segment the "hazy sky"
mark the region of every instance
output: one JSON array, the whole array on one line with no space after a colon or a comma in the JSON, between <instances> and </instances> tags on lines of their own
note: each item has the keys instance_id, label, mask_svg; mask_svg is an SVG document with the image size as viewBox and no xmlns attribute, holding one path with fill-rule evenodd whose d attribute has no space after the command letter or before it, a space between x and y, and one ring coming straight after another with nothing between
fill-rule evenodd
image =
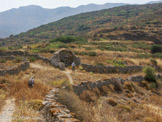
<instances>
[{"instance_id":1,"label":"hazy sky","mask_svg":"<svg viewBox=\"0 0 162 122\"><path fill-rule=\"evenodd\" d=\"M102 4L110 2L115 3L120 3L118 2L127 3L145 3L149 1L158 1L156 0L0 0L0 11L8 10L9 9L13 8L17 8L21 6L33 5L37 5L41 6L45 8L54 8L62 6L67 6L76 7L80 5L85 5L91 3Z\"/></svg>"}]
</instances>

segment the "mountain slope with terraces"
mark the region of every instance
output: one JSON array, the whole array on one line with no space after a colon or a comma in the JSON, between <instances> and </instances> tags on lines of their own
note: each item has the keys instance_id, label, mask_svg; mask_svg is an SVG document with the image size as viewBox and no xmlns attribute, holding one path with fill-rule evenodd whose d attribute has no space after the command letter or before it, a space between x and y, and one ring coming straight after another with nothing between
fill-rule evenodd
<instances>
[{"instance_id":1,"label":"mountain slope with terraces","mask_svg":"<svg viewBox=\"0 0 162 122\"><path fill-rule=\"evenodd\" d=\"M65 18L56 22L50 23L28 31L28 32L17 35L9 38L3 39L1 39L1 45L15 45L30 44L40 42L44 42L49 41L59 36L64 35L82 36L88 38L97 40L101 38L115 40L140 40L153 41L159 43L161 43L161 38L162 26L161 28L162 18L161 14L162 10L162 3L157 3L159 4L137 5L128 5L120 7L117 7L110 9L98 11L86 13L81 14Z\"/></svg>"}]
</instances>

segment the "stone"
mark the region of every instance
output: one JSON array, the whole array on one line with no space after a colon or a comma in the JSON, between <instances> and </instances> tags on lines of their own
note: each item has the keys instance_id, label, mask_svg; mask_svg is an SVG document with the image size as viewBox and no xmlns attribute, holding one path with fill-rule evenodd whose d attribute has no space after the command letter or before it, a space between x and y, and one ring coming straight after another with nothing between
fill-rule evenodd
<instances>
[{"instance_id":1,"label":"stone","mask_svg":"<svg viewBox=\"0 0 162 122\"><path fill-rule=\"evenodd\" d=\"M64 68L70 66L71 66L72 62L74 61L77 67L78 66L79 66L81 62L80 63L80 58L75 55L72 51L63 49L61 50L60 50L54 53L54 54L51 59L51 65L55 67L60 68L62 70L66 69Z\"/></svg>"}]
</instances>

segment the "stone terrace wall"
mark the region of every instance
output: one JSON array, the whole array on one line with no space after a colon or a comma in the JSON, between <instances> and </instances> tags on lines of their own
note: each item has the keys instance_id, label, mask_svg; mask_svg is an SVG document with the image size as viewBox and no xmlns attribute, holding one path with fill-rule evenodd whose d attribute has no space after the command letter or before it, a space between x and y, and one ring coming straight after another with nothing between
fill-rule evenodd
<instances>
[{"instance_id":1,"label":"stone terrace wall","mask_svg":"<svg viewBox=\"0 0 162 122\"><path fill-rule=\"evenodd\" d=\"M19 51L10 51L8 52L0 52L0 57L7 57L18 56L29 57L27 56L33 57L39 60L41 60L47 63L50 63L51 62L50 59L44 57L38 54L31 54L27 52Z\"/></svg>"},{"instance_id":2,"label":"stone terrace wall","mask_svg":"<svg viewBox=\"0 0 162 122\"><path fill-rule=\"evenodd\" d=\"M4 70L0 70L0 76L3 76L9 74L9 75L13 75L17 74L22 71L24 71L29 68L29 62L26 60L24 60L20 65L16 67L12 67L8 69Z\"/></svg>"},{"instance_id":3,"label":"stone terrace wall","mask_svg":"<svg viewBox=\"0 0 162 122\"><path fill-rule=\"evenodd\" d=\"M82 64L83 69L88 72L99 73L121 73L125 74L126 73L130 73L141 72L143 68L142 66L130 66L120 67L106 66L94 65Z\"/></svg>"},{"instance_id":4,"label":"stone terrace wall","mask_svg":"<svg viewBox=\"0 0 162 122\"><path fill-rule=\"evenodd\" d=\"M67 107L57 102L57 97L59 90L60 89L55 88L54 89L50 91L48 95L45 96L45 99L43 103L44 105L44 116L47 122L80 122L79 120L75 119L71 112L67 109Z\"/></svg>"},{"instance_id":5,"label":"stone terrace wall","mask_svg":"<svg viewBox=\"0 0 162 122\"><path fill-rule=\"evenodd\" d=\"M85 90L90 90L94 88L102 88L103 86L107 86L111 84L115 86L120 86L118 85L122 84L127 81L140 82L142 82L144 80L144 76L140 75L138 76L131 76L126 79L116 78L106 79L101 81L101 80L94 82L83 82L79 85L73 86L73 89L76 94L79 95ZM162 74L157 74L157 78L160 79L158 78L162 78Z\"/></svg>"}]
</instances>

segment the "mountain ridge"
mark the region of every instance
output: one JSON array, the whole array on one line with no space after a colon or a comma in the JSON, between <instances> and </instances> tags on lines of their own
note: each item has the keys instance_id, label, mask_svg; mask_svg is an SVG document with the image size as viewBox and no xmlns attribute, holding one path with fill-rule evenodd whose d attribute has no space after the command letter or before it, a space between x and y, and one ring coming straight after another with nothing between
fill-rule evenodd
<instances>
[{"instance_id":1,"label":"mountain ridge","mask_svg":"<svg viewBox=\"0 0 162 122\"><path fill-rule=\"evenodd\" d=\"M13 34L13 35L18 34L22 32L24 32L30 29L35 28L43 24L47 24L47 23L56 21L62 19L62 18L78 14L86 12L93 11L110 8L118 6L126 5L122 3L108 3L106 4L100 5L94 4L90 4L82 6L76 7L78 8L65 7L61 7L53 9L50 9L44 8L40 6L35 5L25 6L18 8L11 9L0 13L0 37L6 37Z\"/></svg>"}]
</instances>

